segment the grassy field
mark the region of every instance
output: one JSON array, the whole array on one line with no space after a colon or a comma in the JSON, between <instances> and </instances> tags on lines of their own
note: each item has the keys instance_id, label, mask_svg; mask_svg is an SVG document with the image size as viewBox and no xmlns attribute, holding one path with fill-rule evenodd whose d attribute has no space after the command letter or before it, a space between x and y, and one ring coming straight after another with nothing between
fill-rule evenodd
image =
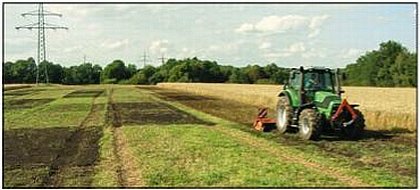
<instances>
[{"instance_id":1,"label":"grassy field","mask_svg":"<svg viewBox=\"0 0 420 190\"><path fill-rule=\"evenodd\" d=\"M259 133L250 129L249 124L255 111L255 106L246 103L183 91L157 87L108 85L91 85L87 86L44 86L5 91L4 101L4 176L3 187L416 187L416 145L412 138L408 140L402 133L383 134L370 130L370 135L359 141L343 141L332 138L314 142L303 142L291 135L280 136L275 133Z\"/></svg>"},{"instance_id":2,"label":"grassy field","mask_svg":"<svg viewBox=\"0 0 420 190\"><path fill-rule=\"evenodd\" d=\"M344 87L345 92L342 96L348 99L350 103L355 103L360 104L360 109L364 112L368 129L388 130L396 128L406 129L412 131L416 130L416 88L385 88L363 87ZM184 83L158 83L159 87L170 89L175 89L208 97L216 97L229 100L233 100L242 103L256 106L256 108L260 106L275 108L277 101L277 96L282 89L282 85L259 85L237 84L214 84L196 83L192 84Z\"/></svg>"}]
</instances>

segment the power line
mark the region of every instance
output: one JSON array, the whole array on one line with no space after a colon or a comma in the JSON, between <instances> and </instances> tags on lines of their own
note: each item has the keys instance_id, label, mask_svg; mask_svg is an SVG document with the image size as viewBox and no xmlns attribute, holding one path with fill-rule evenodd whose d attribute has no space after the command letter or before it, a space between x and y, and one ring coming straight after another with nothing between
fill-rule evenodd
<instances>
[{"instance_id":1,"label":"power line","mask_svg":"<svg viewBox=\"0 0 420 190\"><path fill-rule=\"evenodd\" d=\"M48 16L55 16L62 17L62 15L58 13L53 13L44 9L43 7L43 3L39 3L37 8L39 9L24 13L21 14L22 17L29 16L35 16L38 18L38 22L33 23L25 25L15 27L17 30L22 29L27 29L31 30L34 29L38 31L38 35L37 58L37 68L36 83L37 85L39 81L40 67L40 63L46 61L46 47L45 30L48 29L56 30L59 29L69 29L66 27L48 23L45 22L45 17ZM47 65L45 65L45 70L46 83L48 84L49 82Z\"/></svg>"}]
</instances>

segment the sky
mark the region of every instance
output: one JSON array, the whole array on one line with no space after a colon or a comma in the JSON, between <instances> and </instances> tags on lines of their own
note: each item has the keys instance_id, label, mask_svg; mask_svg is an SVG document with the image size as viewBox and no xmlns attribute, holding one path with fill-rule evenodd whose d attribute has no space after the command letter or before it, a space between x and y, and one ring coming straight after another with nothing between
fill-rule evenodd
<instances>
[{"instance_id":1,"label":"sky","mask_svg":"<svg viewBox=\"0 0 420 190\"><path fill-rule=\"evenodd\" d=\"M146 63L156 66L161 64L160 57L181 59L189 57L216 61L222 65L231 65L241 67L250 64L266 65L272 62L282 67L312 66L341 67L354 62L360 55L378 48L380 43L392 40L399 42L412 52L416 52L416 4L45 4L44 9L52 12L61 13L63 17L47 17L45 22L66 26L70 30L50 30L46 32L47 60L66 66L77 65L84 62L84 55L87 62L104 66L117 59L142 67L145 51L148 58ZM37 36L36 30L15 30L16 26L25 25L37 21L36 17L23 17L19 14L37 9L37 4L4 4L4 61L13 61L30 57L36 58Z\"/></svg>"}]
</instances>

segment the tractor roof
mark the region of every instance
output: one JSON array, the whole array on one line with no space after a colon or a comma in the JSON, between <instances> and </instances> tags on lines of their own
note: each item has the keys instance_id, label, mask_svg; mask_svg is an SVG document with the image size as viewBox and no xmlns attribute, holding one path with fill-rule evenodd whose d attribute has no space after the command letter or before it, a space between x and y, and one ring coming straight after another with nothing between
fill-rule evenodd
<instances>
[{"instance_id":1,"label":"tractor roof","mask_svg":"<svg viewBox=\"0 0 420 190\"><path fill-rule=\"evenodd\" d=\"M298 71L324 71L329 72L332 70L329 68L316 66L314 67L306 67L306 68L302 66L299 68L292 68L292 71L295 71L293 70Z\"/></svg>"}]
</instances>

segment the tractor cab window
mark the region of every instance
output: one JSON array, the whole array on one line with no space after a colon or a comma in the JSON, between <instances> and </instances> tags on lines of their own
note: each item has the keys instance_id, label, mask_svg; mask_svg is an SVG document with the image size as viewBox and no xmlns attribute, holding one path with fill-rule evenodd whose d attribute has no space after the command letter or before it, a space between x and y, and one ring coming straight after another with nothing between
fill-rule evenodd
<instances>
[{"instance_id":1,"label":"tractor cab window","mask_svg":"<svg viewBox=\"0 0 420 190\"><path fill-rule=\"evenodd\" d=\"M309 72L304 74L304 89L307 90L313 90L332 91L333 93L334 89L333 88L332 77L331 73L325 72Z\"/></svg>"},{"instance_id":2,"label":"tractor cab window","mask_svg":"<svg viewBox=\"0 0 420 190\"><path fill-rule=\"evenodd\" d=\"M300 85L301 75L300 73L293 73L291 77L290 84L291 88L296 89L296 90L300 89Z\"/></svg>"}]
</instances>

